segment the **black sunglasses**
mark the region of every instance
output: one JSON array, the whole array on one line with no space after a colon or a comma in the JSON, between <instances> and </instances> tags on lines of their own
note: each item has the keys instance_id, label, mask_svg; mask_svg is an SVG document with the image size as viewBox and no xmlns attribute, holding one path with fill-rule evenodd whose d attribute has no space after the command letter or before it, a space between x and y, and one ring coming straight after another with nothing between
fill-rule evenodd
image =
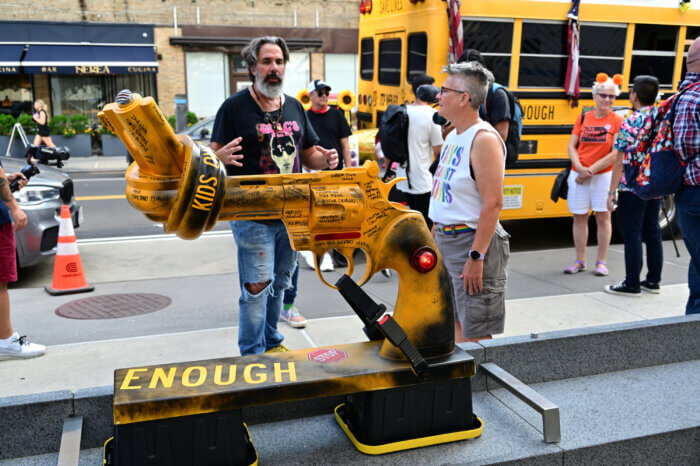
<instances>
[{"instance_id":1,"label":"black sunglasses","mask_svg":"<svg viewBox=\"0 0 700 466\"><path fill-rule=\"evenodd\" d=\"M318 96L322 97L323 96L328 96L329 94L329 90L320 90L322 91L317 91Z\"/></svg>"}]
</instances>

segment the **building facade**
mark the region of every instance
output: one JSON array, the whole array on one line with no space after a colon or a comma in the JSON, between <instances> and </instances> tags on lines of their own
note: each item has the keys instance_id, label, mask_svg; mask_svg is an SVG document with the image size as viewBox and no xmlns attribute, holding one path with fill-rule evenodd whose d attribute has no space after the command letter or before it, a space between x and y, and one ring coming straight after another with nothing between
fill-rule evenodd
<instances>
[{"instance_id":1,"label":"building facade","mask_svg":"<svg viewBox=\"0 0 700 466\"><path fill-rule=\"evenodd\" d=\"M36 1L11 0L0 7L0 112L11 113L16 117L21 113L31 113L32 101L42 98L48 106L50 116L84 114L94 123L98 111L124 88L155 97L166 116L174 114L175 95L186 95L189 110L201 117L212 116L225 98L250 84L240 52L250 39L262 35L278 35L288 41L292 54L286 73L285 92L295 96L311 79L324 78L338 91L344 89L357 90L357 28L359 17L359 0L292 1L282 0L271 2L208 0L126 0L114 1L72 0Z\"/></svg>"}]
</instances>

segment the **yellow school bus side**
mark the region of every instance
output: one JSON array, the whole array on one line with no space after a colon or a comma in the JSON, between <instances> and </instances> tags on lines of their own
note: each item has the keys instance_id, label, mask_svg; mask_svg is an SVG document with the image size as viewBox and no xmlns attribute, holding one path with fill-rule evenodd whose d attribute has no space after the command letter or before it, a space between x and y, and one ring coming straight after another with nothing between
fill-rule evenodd
<instances>
[{"instance_id":1,"label":"yellow school bus side","mask_svg":"<svg viewBox=\"0 0 700 466\"><path fill-rule=\"evenodd\" d=\"M503 220L569 216L566 201L551 202L550 193L556 174L569 164L567 148L575 121L583 112L594 108L591 87L597 72L622 73L621 96L615 101L615 111L624 116L628 115L630 82L639 74L656 74L665 98L676 89L683 73L684 55L690 42L700 34L700 7L694 5L688 12L681 12L675 0L611 0L605 3L597 0L581 0L579 13L581 33L581 98L573 108L565 95L563 87L566 67L566 24L571 2L556 0L463 0L460 9L464 31L464 48L477 47L496 76L496 81L505 86L519 98L523 114L523 126L518 161L507 168L505 177ZM358 82L358 128L375 128L388 105L406 103L413 99L410 83L412 77L424 72L434 77L439 87L446 77L441 71L446 62L449 44L447 0L374 0L371 12L360 14L359 40L360 74Z\"/></svg>"}]
</instances>

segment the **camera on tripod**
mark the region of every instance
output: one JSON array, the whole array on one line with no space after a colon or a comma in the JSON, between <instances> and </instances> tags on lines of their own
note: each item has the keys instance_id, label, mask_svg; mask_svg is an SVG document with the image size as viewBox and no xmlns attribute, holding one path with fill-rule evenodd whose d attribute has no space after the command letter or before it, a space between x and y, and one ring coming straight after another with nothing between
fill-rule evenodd
<instances>
[{"instance_id":1,"label":"camera on tripod","mask_svg":"<svg viewBox=\"0 0 700 466\"><path fill-rule=\"evenodd\" d=\"M54 161L57 168L61 168L63 165L63 161L68 160L70 156L70 150L67 146L57 147L38 146L29 144L25 154L27 158L34 157L40 164L51 165Z\"/></svg>"},{"instance_id":2,"label":"camera on tripod","mask_svg":"<svg viewBox=\"0 0 700 466\"><path fill-rule=\"evenodd\" d=\"M416 91L416 97L421 100L429 104L433 105L438 103L437 96L440 92L440 88L432 85L425 84L418 87ZM442 126L447 126L451 123L447 119L437 113L434 113L432 119L435 124Z\"/></svg>"},{"instance_id":3,"label":"camera on tripod","mask_svg":"<svg viewBox=\"0 0 700 466\"><path fill-rule=\"evenodd\" d=\"M22 168L21 173L28 180L33 176L40 173L39 168L32 162L30 156L27 159L27 164ZM17 191L19 188L19 179L14 179L10 184L10 191L13 192Z\"/></svg>"}]
</instances>

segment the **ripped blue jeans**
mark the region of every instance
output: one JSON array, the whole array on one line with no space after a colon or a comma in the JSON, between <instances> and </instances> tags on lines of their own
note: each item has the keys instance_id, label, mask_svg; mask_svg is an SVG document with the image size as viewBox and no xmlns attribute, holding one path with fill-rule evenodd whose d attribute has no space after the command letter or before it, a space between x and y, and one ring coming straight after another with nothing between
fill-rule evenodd
<instances>
[{"instance_id":1,"label":"ripped blue jeans","mask_svg":"<svg viewBox=\"0 0 700 466\"><path fill-rule=\"evenodd\" d=\"M284 337L277 329L278 320L281 312L284 290L291 286L291 278L297 259L297 254L291 247L285 226L282 222L266 224L250 221L230 221L230 227L237 245L239 280L241 295L239 301L239 334L238 343L241 355L260 354L281 344ZM260 293L253 295L246 289L245 284L265 283L271 281Z\"/></svg>"}]
</instances>

